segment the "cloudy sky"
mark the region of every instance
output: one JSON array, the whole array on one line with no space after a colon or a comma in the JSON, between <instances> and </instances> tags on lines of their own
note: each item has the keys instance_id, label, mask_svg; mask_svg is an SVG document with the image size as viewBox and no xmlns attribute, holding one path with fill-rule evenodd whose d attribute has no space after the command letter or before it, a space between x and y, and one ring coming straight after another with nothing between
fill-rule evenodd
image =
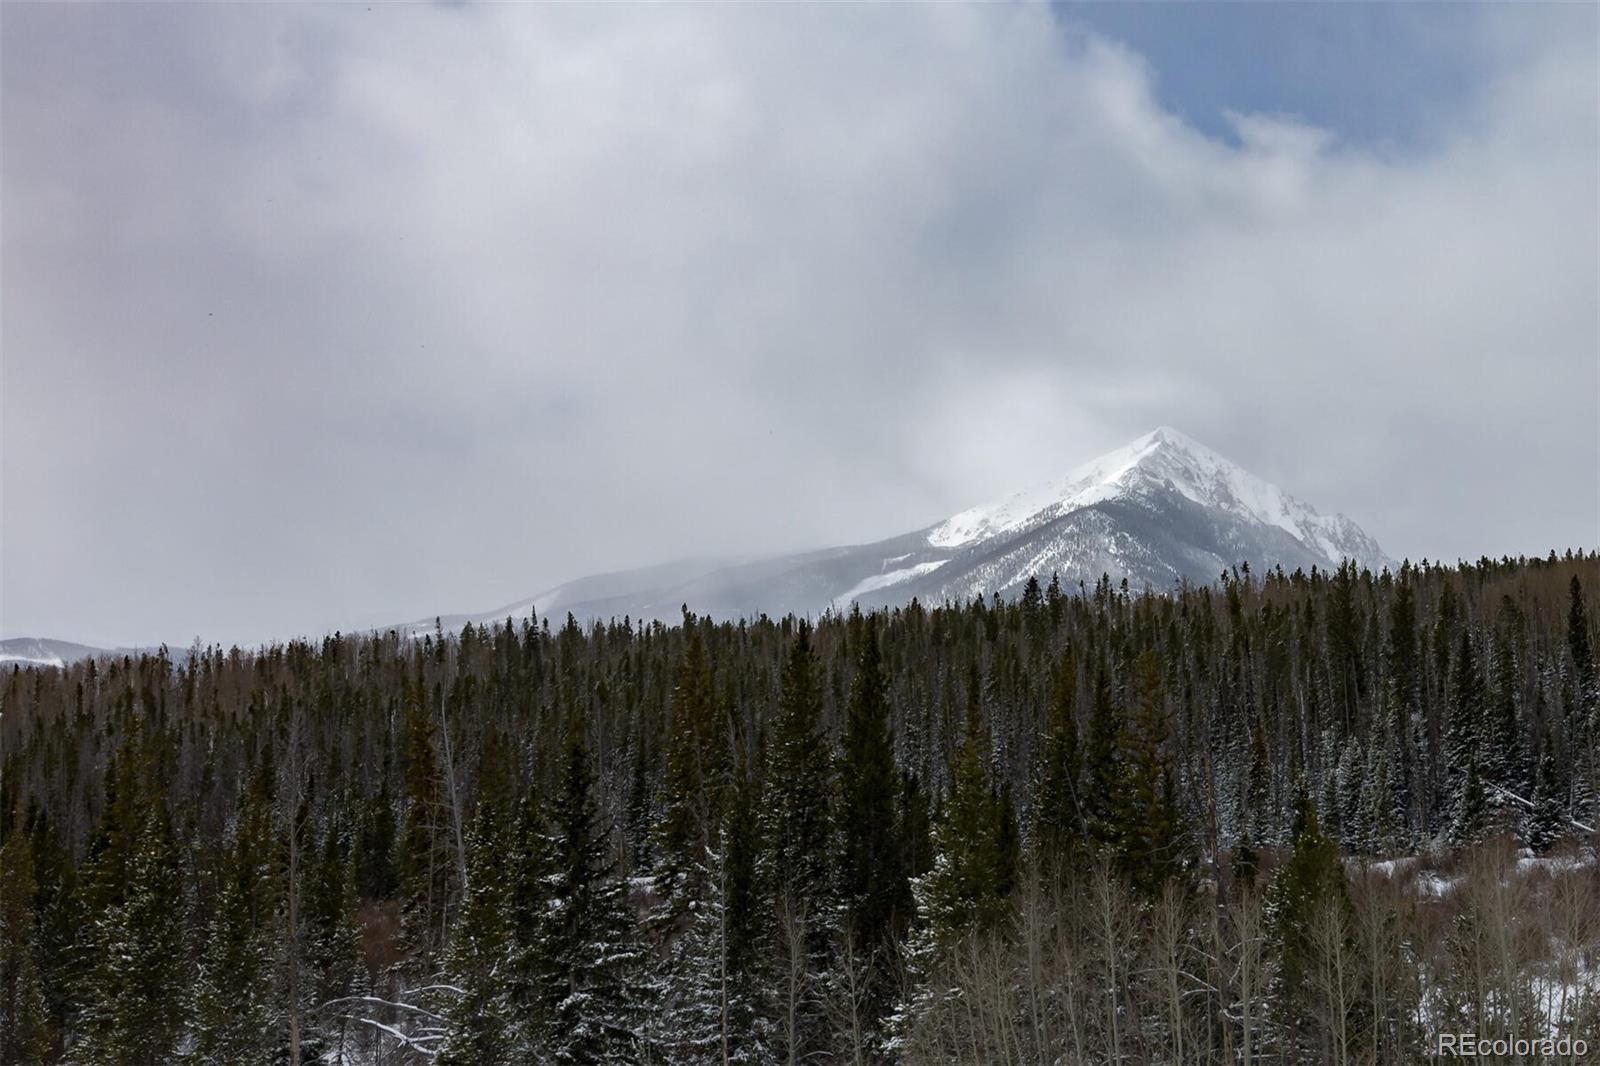
<instances>
[{"instance_id":1,"label":"cloudy sky","mask_svg":"<svg viewBox=\"0 0 1600 1066\"><path fill-rule=\"evenodd\" d=\"M878 539L1060 472L1160 424L1173 424L1321 508L1351 514L1395 556L1474 557L1600 544L1596 9L1593 5L679 6L100 4L6 4L0 9L3 442L0 632L106 643L253 641L495 606L582 574L701 553L774 550Z\"/></svg>"}]
</instances>

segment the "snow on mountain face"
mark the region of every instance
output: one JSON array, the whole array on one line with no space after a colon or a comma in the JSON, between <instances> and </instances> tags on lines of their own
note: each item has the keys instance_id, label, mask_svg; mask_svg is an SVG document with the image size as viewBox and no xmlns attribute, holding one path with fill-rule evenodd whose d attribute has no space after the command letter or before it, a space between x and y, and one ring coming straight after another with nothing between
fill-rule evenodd
<instances>
[{"instance_id":1,"label":"snow on mountain face","mask_svg":"<svg viewBox=\"0 0 1600 1066\"><path fill-rule=\"evenodd\" d=\"M440 624L449 632L466 623L569 612L579 619L677 620L683 605L699 614L731 619L844 610L856 602L864 609L905 604L915 597L928 604L992 594L1016 596L1029 578L1091 584L1105 574L1139 588L1169 590L1179 582L1208 583L1233 566L1331 569L1347 558L1376 571L1389 562L1375 542L1342 515L1325 516L1174 429L1162 427L1049 483L964 511L934 526L875 543L739 561L700 560L584 578L486 615L447 617ZM413 634L434 629L431 619L400 628Z\"/></svg>"},{"instance_id":2,"label":"snow on mountain face","mask_svg":"<svg viewBox=\"0 0 1600 1066\"><path fill-rule=\"evenodd\" d=\"M1333 566L1347 556L1376 569L1387 561L1376 544L1343 515L1326 516L1172 428L1162 427L1117 450L1072 470L1065 477L1018 493L997 502L966 510L930 530L927 540L933 548L960 549L984 540L1017 534L1103 501L1134 496L1163 488L1172 490L1198 505L1283 530Z\"/></svg>"},{"instance_id":3,"label":"snow on mountain face","mask_svg":"<svg viewBox=\"0 0 1600 1066\"><path fill-rule=\"evenodd\" d=\"M59 640L32 638L8 638L0 641L0 665L27 667L59 667L88 658L109 654L108 650Z\"/></svg>"},{"instance_id":4,"label":"snow on mountain face","mask_svg":"<svg viewBox=\"0 0 1600 1066\"><path fill-rule=\"evenodd\" d=\"M1207 583L1244 562L1254 570L1334 568L1347 558L1375 572L1391 564L1377 544L1346 516L1323 514L1177 431L1163 427L1043 485L962 512L933 526L870 544L831 548L791 555L680 560L655 567L591 575L485 613L421 619L391 628L409 637L479 625L571 614L576 618L676 622L683 607L718 620L775 616L905 605L915 598L928 605L992 595L1017 596L1031 577L1045 583L1056 575L1065 586L1092 585L1105 575L1139 589L1169 591L1181 582ZM0 640L0 664L53 666L106 652L61 641Z\"/></svg>"}]
</instances>

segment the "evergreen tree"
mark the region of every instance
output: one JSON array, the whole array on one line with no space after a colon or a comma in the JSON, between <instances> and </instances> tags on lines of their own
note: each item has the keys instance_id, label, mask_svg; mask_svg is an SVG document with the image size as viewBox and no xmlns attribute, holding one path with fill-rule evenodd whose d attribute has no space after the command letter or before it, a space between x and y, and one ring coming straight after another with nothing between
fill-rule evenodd
<instances>
[{"instance_id":1,"label":"evergreen tree","mask_svg":"<svg viewBox=\"0 0 1600 1066\"><path fill-rule=\"evenodd\" d=\"M675 901L675 908L680 909L701 890L695 882L704 868L704 856L716 843L727 780L727 744L715 703L710 666L701 636L690 615L684 615L689 636L673 700L672 730L669 738L662 805L665 812L658 833L664 865L658 880L664 894Z\"/></svg>"},{"instance_id":2,"label":"evergreen tree","mask_svg":"<svg viewBox=\"0 0 1600 1066\"><path fill-rule=\"evenodd\" d=\"M795 901L820 903L830 882L829 860L832 854L831 796L831 770L827 742L817 731L822 707L811 646L809 624L802 621L785 661L771 743L767 751L767 782L761 811L762 835L766 843L762 871L770 895Z\"/></svg>"},{"instance_id":3,"label":"evergreen tree","mask_svg":"<svg viewBox=\"0 0 1600 1066\"><path fill-rule=\"evenodd\" d=\"M1589 630L1587 614L1581 581L1575 573L1570 581L1569 602L1567 621L1567 641L1578 689L1583 699L1591 701L1597 699L1595 662Z\"/></svg>"},{"instance_id":4,"label":"evergreen tree","mask_svg":"<svg viewBox=\"0 0 1600 1066\"><path fill-rule=\"evenodd\" d=\"M509 803L509 771L497 740L487 741L478 798L468 839L469 877L461 912L452 931L447 968L464 994L455 1010L455 1024L438 1062L443 1066L498 1066L512 1061L513 1043L512 959L514 948L511 881L504 867L510 835L507 816Z\"/></svg>"},{"instance_id":5,"label":"evergreen tree","mask_svg":"<svg viewBox=\"0 0 1600 1066\"><path fill-rule=\"evenodd\" d=\"M720 848L707 852L706 868L698 879L704 890L691 902L685 931L674 941L664 983L666 1008L657 1019L658 1041L668 1050L671 1060L687 1063L762 1063L772 1061L769 993L772 984L763 964L766 957L761 919L766 917L755 878L758 849L755 784L742 772L737 775L720 836Z\"/></svg>"},{"instance_id":6,"label":"evergreen tree","mask_svg":"<svg viewBox=\"0 0 1600 1066\"><path fill-rule=\"evenodd\" d=\"M839 776L841 848L840 892L846 911L848 927L862 955L888 963L898 925L904 919L909 887L904 871L899 868L895 811L897 784L887 696L876 627L871 621L864 627L856 671L849 697Z\"/></svg>"},{"instance_id":7,"label":"evergreen tree","mask_svg":"<svg viewBox=\"0 0 1600 1066\"><path fill-rule=\"evenodd\" d=\"M315 1062L321 1057L330 1057L334 1063L349 1041L346 1013L332 1005L353 993L361 962L361 937L355 921L356 902L351 871L341 847L337 823L328 825L309 867L302 914L305 928L303 955L309 979L305 987L309 997L307 1005L315 1022L302 1043L303 1061Z\"/></svg>"},{"instance_id":8,"label":"evergreen tree","mask_svg":"<svg viewBox=\"0 0 1600 1066\"><path fill-rule=\"evenodd\" d=\"M1501 620L1495 640L1495 683L1493 705L1487 709L1485 763L1486 775L1500 786L1520 793L1526 790L1528 781L1519 707L1521 678L1516 657L1516 644L1520 623L1515 609L1508 597L1501 610Z\"/></svg>"},{"instance_id":9,"label":"evergreen tree","mask_svg":"<svg viewBox=\"0 0 1600 1066\"><path fill-rule=\"evenodd\" d=\"M377 794L365 804L355 838L353 859L355 892L360 898L368 900L389 900L397 897L401 885L394 855L397 830L395 813L386 777Z\"/></svg>"},{"instance_id":10,"label":"evergreen tree","mask_svg":"<svg viewBox=\"0 0 1600 1066\"><path fill-rule=\"evenodd\" d=\"M537 1048L543 1039L549 1005L546 984L547 973L558 963L543 956L547 946L544 928L557 878L555 874L556 843L547 820L547 805L539 789L529 786L520 798L507 852L510 885L508 907L511 936L508 966L509 994L518 1017L518 1045Z\"/></svg>"},{"instance_id":11,"label":"evergreen tree","mask_svg":"<svg viewBox=\"0 0 1600 1066\"><path fill-rule=\"evenodd\" d=\"M1025 583L1020 603L1025 629L1031 642L1036 645L1042 644L1049 628L1049 616L1045 606L1043 593L1036 575L1030 575Z\"/></svg>"},{"instance_id":12,"label":"evergreen tree","mask_svg":"<svg viewBox=\"0 0 1600 1066\"><path fill-rule=\"evenodd\" d=\"M405 719L405 806L402 824L399 862L402 899L402 923L407 945L422 972L427 972L444 942L446 917L450 909L453 879L442 776L437 759L433 721L420 698L414 694L407 704Z\"/></svg>"},{"instance_id":13,"label":"evergreen tree","mask_svg":"<svg viewBox=\"0 0 1600 1066\"><path fill-rule=\"evenodd\" d=\"M550 806L551 856L547 907L539 923L539 944L542 1041L554 1063L620 1063L638 1061L639 1006L633 994L642 956L636 942L626 885L615 877L607 827L602 824L594 796L594 775L580 717L574 715L568 731L558 788Z\"/></svg>"},{"instance_id":14,"label":"evergreen tree","mask_svg":"<svg viewBox=\"0 0 1600 1066\"><path fill-rule=\"evenodd\" d=\"M1318 926L1332 913L1347 931L1351 923L1351 905L1343 867L1335 843L1320 830L1315 809L1303 784L1298 788L1291 831L1292 851L1268 888L1266 900L1267 925L1278 965L1272 979L1272 1004L1283 1033L1283 1056L1286 1061L1333 1061L1324 989L1319 990L1316 975L1329 947ZM1344 949L1347 956L1354 958L1353 937L1346 931Z\"/></svg>"},{"instance_id":15,"label":"evergreen tree","mask_svg":"<svg viewBox=\"0 0 1600 1066\"><path fill-rule=\"evenodd\" d=\"M27 833L13 829L0 847L0 1066L21 1066L45 1061L52 1044L44 995L35 956L38 928L34 909L35 881L31 839Z\"/></svg>"},{"instance_id":16,"label":"evergreen tree","mask_svg":"<svg viewBox=\"0 0 1600 1066\"><path fill-rule=\"evenodd\" d=\"M1567 814L1558 770L1552 753L1546 745L1542 751L1537 765L1532 809L1527 812L1525 836L1529 847L1539 853L1544 853L1565 837L1567 830Z\"/></svg>"},{"instance_id":17,"label":"evergreen tree","mask_svg":"<svg viewBox=\"0 0 1600 1066\"><path fill-rule=\"evenodd\" d=\"M257 776L241 800L233 843L225 865L221 894L209 927L197 984L194 1011L197 1061L221 1065L267 1059L276 1031L281 998L277 985L277 952L284 939L278 909L280 895L274 869L271 794L271 765Z\"/></svg>"},{"instance_id":18,"label":"evergreen tree","mask_svg":"<svg viewBox=\"0 0 1600 1066\"><path fill-rule=\"evenodd\" d=\"M1450 843L1459 846L1473 845L1483 839L1490 824L1491 812L1488 798L1479 773L1477 757L1473 755L1469 760L1455 802L1449 833Z\"/></svg>"},{"instance_id":19,"label":"evergreen tree","mask_svg":"<svg viewBox=\"0 0 1600 1066\"><path fill-rule=\"evenodd\" d=\"M1462 626L1456 660L1451 672L1451 693L1448 728L1445 743L1446 758L1454 780L1453 799L1458 809L1469 766L1476 767L1484 751L1484 683L1476 661L1469 628Z\"/></svg>"},{"instance_id":20,"label":"evergreen tree","mask_svg":"<svg viewBox=\"0 0 1600 1066\"><path fill-rule=\"evenodd\" d=\"M1036 859L1041 866L1064 874L1069 872L1084 849L1086 833L1083 811L1079 801L1081 765L1076 718L1077 672L1076 658L1070 647L1064 653L1054 672L1047 715L1047 728L1037 780L1033 830Z\"/></svg>"},{"instance_id":21,"label":"evergreen tree","mask_svg":"<svg viewBox=\"0 0 1600 1066\"><path fill-rule=\"evenodd\" d=\"M928 797L917 774L905 771L901 776L901 784L897 815L899 827L900 853L899 862L908 880L923 875L931 869L933 862L933 820Z\"/></svg>"},{"instance_id":22,"label":"evergreen tree","mask_svg":"<svg viewBox=\"0 0 1600 1066\"><path fill-rule=\"evenodd\" d=\"M772 977L766 965L769 955L768 931L771 900L764 891L758 868L762 865L764 842L757 813L766 803L760 780L747 766L741 765L736 772L734 786L724 818L721 880L724 914L722 921L725 986L724 1062L762 1063L771 1061L770 996Z\"/></svg>"},{"instance_id":23,"label":"evergreen tree","mask_svg":"<svg viewBox=\"0 0 1600 1066\"><path fill-rule=\"evenodd\" d=\"M174 1059L188 1012L189 985L188 956L183 927L184 903L178 850L166 812L158 801L151 801L127 857L125 889L119 901L100 914L92 937L97 958L84 1019L84 1041L76 1054L85 1066L166 1066Z\"/></svg>"},{"instance_id":24,"label":"evergreen tree","mask_svg":"<svg viewBox=\"0 0 1600 1066\"><path fill-rule=\"evenodd\" d=\"M1119 760L1118 735L1120 731L1105 664L1101 662L1096 668L1086 749L1084 775L1085 780L1084 811L1089 838L1099 849L1115 848L1121 839L1116 799L1121 789L1122 770Z\"/></svg>"},{"instance_id":25,"label":"evergreen tree","mask_svg":"<svg viewBox=\"0 0 1600 1066\"><path fill-rule=\"evenodd\" d=\"M84 913L78 871L52 820L41 806L30 806L29 829L34 877L35 961L53 1043L58 1041L72 1025L86 971L87 953L81 949L80 939L88 923Z\"/></svg>"},{"instance_id":26,"label":"evergreen tree","mask_svg":"<svg viewBox=\"0 0 1600 1066\"><path fill-rule=\"evenodd\" d=\"M970 703L967 714L965 738L951 775L951 791L934 831L934 862L932 870L919 881L915 889L919 911L936 949L945 949L969 931L997 928L1008 911L1007 891L1012 874L1004 865L1011 857L1002 854L1002 812L988 777L989 736L976 703Z\"/></svg>"},{"instance_id":27,"label":"evergreen tree","mask_svg":"<svg viewBox=\"0 0 1600 1066\"><path fill-rule=\"evenodd\" d=\"M1140 656L1135 669L1135 709L1118 738L1120 772L1113 793L1113 826L1110 843L1124 875L1131 883L1155 895L1166 881L1182 870L1182 832L1175 798L1172 769L1165 750L1166 728L1163 685L1157 658L1148 650Z\"/></svg>"}]
</instances>

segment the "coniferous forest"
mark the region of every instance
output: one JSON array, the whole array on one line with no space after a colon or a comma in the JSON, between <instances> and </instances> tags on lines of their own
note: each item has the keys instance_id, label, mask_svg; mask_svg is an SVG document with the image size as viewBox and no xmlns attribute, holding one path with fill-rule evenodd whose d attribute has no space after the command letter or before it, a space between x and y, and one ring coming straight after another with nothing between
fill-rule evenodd
<instances>
[{"instance_id":1,"label":"coniferous forest","mask_svg":"<svg viewBox=\"0 0 1600 1066\"><path fill-rule=\"evenodd\" d=\"M251 651L213 648L9 671L0 681L0 1063L157 1064L910 1063L1401 1063L1421 1060L1441 1033L1600 1042L1600 875L1593 857L1600 809L1600 555L1387 570L1227 575L1218 584L1157 595L1114 585L1064 588L1044 575L1016 599L732 623L685 614L676 625L546 619L428 636L348 635Z\"/></svg>"}]
</instances>

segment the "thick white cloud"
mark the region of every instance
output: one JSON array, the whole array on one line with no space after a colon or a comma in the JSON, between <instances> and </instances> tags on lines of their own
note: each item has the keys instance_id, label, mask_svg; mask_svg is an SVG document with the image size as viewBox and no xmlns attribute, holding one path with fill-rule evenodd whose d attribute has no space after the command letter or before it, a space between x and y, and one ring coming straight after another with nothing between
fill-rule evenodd
<instances>
[{"instance_id":1,"label":"thick white cloud","mask_svg":"<svg viewBox=\"0 0 1600 1066\"><path fill-rule=\"evenodd\" d=\"M1172 423L1323 508L1346 510L1396 555L1473 556L1597 543L1596 13L1590 8L1484 9L1482 87L1414 150L1361 148L1284 115L1233 114L1236 141L1208 139L1160 106L1142 58L1034 7L536 7L12 6L4 32L4 631L94 640L253 639L492 605L581 573L707 551L771 549L867 539L907 529L1071 465L1160 423Z\"/></svg>"}]
</instances>

